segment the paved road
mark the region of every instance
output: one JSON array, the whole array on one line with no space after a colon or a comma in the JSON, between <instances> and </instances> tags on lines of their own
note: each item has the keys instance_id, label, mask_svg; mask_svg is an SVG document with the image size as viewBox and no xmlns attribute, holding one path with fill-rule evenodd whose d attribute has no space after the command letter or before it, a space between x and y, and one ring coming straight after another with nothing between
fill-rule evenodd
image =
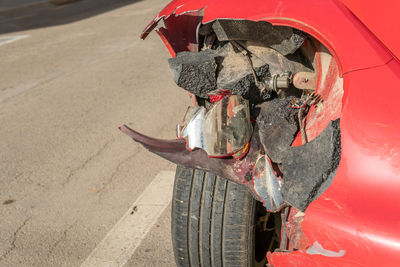
<instances>
[{"instance_id":1,"label":"paved road","mask_svg":"<svg viewBox=\"0 0 400 267\"><path fill-rule=\"evenodd\" d=\"M155 34L149 36L148 40L142 41L138 38L140 31L166 2L161 0L131 1L113 1L113 5L108 8L105 4L111 1L86 0L57 8L52 7L23 13L19 16L0 16L0 41L6 37L21 36L18 40L0 45L0 266L80 266L99 245L104 244L107 233L118 230L117 224L144 191L152 190L150 183L161 173L174 171L173 165L149 153L118 131L117 126L128 123L147 134L164 138L174 138L174 127L190 103L186 93L173 84L167 64L168 53ZM174 266L170 237L170 204L155 221L144 226L133 226L132 232L141 228L143 240L128 260L127 266ZM59 21L53 23L46 14L53 11L57 12ZM134 224L141 225L140 216Z\"/></svg>"}]
</instances>

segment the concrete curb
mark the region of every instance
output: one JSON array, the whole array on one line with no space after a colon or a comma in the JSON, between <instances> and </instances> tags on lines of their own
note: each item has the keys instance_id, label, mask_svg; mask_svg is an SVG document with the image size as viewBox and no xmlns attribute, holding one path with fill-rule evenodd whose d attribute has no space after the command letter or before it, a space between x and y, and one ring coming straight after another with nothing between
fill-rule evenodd
<instances>
[{"instance_id":1,"label":"concrete curb","mask_svg":"<svg viewBox=\"0 0 400 267\"><path fill-rule=\"evenodd\" d=\"M47 1L55 5L61 5L74 2L80 1L82 0L49 0Z\"/></svg>"},{"instance_id":2,"label":"concrete curb","mask_svg":"<svg viewBox=\"0 0 400 267\"><path fill-rule=\"evenodd\" d=\"M27 4L14 7L6 9L0 10L0 15L8 13L17 12L17 11L25 9L38 7L46 5L46 4L61 5L78 1L81 1L79 0L43 0L43 1L30 4Z\"/></svg>"},{"instance_id":3,"label":"concrete curb","mask_svg":"<svg viewBox=\"0 0 400 267\"><path fill-rule=\"evenodd\" d=\"M11 12L14 12L22 9L31 8L43 5L49 2L48 0L43 0L43 1L35 3L22 5L14 7L13 7L6 9L0 10L0 15L3 14Z\"/></svg>"}]
</instances>

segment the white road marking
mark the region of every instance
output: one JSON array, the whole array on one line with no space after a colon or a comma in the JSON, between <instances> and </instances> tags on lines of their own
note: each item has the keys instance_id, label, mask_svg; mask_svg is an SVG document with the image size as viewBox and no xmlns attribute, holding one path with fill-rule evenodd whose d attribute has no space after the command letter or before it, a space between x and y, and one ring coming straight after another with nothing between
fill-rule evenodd
<instances>
[{"instance_id":1,"label":"white road marking","mask_svg":"<svg viewBox=\"0 0 400 267\"><path fill-rule=\"evenodd\" d=\"M0 46L17 41L18 40L19 40L29 37L29 35L21 35L19 36L4 36L0 37Z\"/></svg>"},{"instance_id":2,"label":"white road marking","mask_svg":"<svg viewBox=\"0 0 400 267\"><path fill-rule=\"evenodd\" d=\"M148 232L171 201L174 181L174 172L170 171L163 171L158 174L136 201L91 253L80 267L122 266L126 264L144 239Z\"/></svg>"}]
</instances>

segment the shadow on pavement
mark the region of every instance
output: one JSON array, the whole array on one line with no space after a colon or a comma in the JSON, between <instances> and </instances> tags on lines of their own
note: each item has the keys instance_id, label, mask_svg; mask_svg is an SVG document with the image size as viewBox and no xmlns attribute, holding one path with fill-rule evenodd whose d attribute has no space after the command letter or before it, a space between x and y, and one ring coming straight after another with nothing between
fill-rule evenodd
<instances>
[{"instance_id":1,"label":"shadow on pavement","mask_svg":"<svg viewBox=\"0 0 400 267\"><path fill-rule=\"evenodd\" d=\"M4 12L0 14L0 34L8 33L27 30L64 24L82 20L94 16L137 2L142 0L82 0L68 4L56 6L49 3L8 11L10 12Z\"/></svg>"}]
</instances>

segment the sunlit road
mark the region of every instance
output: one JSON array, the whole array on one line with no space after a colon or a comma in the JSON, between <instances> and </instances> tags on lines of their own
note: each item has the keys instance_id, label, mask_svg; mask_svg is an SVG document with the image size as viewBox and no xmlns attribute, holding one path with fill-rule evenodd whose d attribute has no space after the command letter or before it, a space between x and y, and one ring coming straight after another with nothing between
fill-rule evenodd
<instances>
[{"instance_id":1,"label":"sunlit road","mask_svg":"<svg viewBox=\"0 0 400 267\"><path fill-rule=\"evenodd\" d=\"M147 134L163 138L173 138L175 125L179 121L190 102L186 93L174 84L170 75L167 62L169 55L155 33L145 41L138 40L140 32L167 2L159 0L133 1L106 1L86 0L60 7L46 6L6 16L0 14L0 250L0 266L80 266L100 244L107 245L107 234L118 230L119 221L128 225L124 220L133 204L145 192L149 191L149 184L161 173L171 174L175 166L151 154L119 131L117 126L126 123ZM144 231L138 241L130 236L129 227L125 235L138 245L131 253L124 253L128 266L174 266L170 237L170 204L166 206L153 212L160 211L151 223L144 221L138 216L131 231ZM18 39L5 41L10 36ZM107 6L107 2L113 2L113 6ZM109 258L111 267L114 259Z\"/></svg>"}]
</instances>

